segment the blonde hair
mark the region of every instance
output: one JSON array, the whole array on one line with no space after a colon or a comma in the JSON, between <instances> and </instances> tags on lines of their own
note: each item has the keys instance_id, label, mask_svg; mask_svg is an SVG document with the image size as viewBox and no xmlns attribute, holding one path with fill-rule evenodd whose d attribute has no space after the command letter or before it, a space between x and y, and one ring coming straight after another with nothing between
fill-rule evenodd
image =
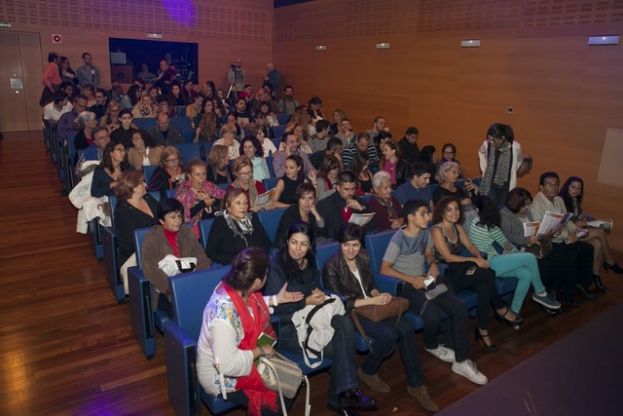
<instances>
[{"instance_id":1,"label":"blonde hair","mask_svg":"<svg viewBox=\"0 0 623 416\"><path fill-rule=\"evenodd\" d=\"M234 173L238 173L240 169L247 166L252 168L253 170L253 165L251 161L248 157L243 155L233 160L232 165L232 170Z\"/></svg>"},{"instance_id":2,"label":"blonde hair","mask_svg":"<svg viewBox=\"0 0 623 416\"><path fill-rule=\"evenodd\" d=\"M225 158L228 158L228 147L224 145L213 145L208 154L207 161L208 165L217 167L218 163Z\"/></svg>"},{"instance_id":3,"label":"blonde hair","mask_svg":"<svg viewBox=\"0 0 623 416\"><path fill-rule=\"evenodd\" d=\"M178 149L172 146L165 146L161 154L160 166L165 168L166 164L166 160L172 155L176 155L180 161L180 166L181 164L181 157L180 153Z\"/></svg>"}]
</instances>

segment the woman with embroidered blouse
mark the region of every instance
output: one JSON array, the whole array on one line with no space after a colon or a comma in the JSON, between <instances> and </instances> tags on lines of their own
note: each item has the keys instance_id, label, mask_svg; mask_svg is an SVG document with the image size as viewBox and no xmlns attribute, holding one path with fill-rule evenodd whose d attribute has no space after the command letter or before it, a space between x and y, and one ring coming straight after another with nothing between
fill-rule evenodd
<instances>
[{"instance_id":1,"label":"woman with embroidered blouse","mask_svg":"<svg viewBox=\"0 0 623 416\"><path fill-rule=\"evenodd\" d=\"M201 219L213 217L215 212L220 208L220 201L223 197L225 192L207 179L205 162L199 160L193 160L188 167L188 173L189 179L181 183L177 189L176 194L176 198L184 205L185 221L192 223L194 233L197 238L199 237L199 229L198 224Z\"/></svg>"},{"instance_id":2,"label":"woman with embroidered blouse","mask_svg":"<svg viewBox=\"0 0 623 416\"><path fill-rule=\"evenodd\" d=\"M230 264L233 258L242 250L249 247L259 247L267 253L270 247L270 241L257 215L249 211L246 193L240 189L231 189L224 195L222 214L215 218L211 228L207 243L206 252L209 258L220 264Z\"/></svg>"},{"instance_id":3,"label":"woman with embroidered blouse","mask_svg":"<svg viewBox=\"0 0 623 416\"><path fill-rule=\"evenodd\" d=\"M260 292L265 283L268 269L268 260L264 252L257 248L246 248L233 259L230 271L216 287L204 309L202 325L197 345L197 376L200 384L208 393L214 396L222 395L228 400L247 408L248 414L252 416L269 416L281 414L279 410L277 393L266 388L263 381L256 368L256 360L261 357L270 357L275 353L271 346L257 346L258 339L263 332L274 337L275 333L270 324L270 307L300 301L304 295L299 292L288 292L285 284L275 296L263 297Z\"/></svg>"}]
</instances>

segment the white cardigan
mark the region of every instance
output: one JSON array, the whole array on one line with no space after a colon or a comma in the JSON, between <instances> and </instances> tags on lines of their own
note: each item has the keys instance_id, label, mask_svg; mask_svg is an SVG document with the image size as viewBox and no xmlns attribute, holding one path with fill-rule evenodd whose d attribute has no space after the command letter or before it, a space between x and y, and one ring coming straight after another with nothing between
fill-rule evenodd
<instances>
[{"instance_id":1,"label":"white cardigan","mask_svg":"<svg viewBox=\"0 0 623 416\"><path fill-rule=\"evenodd\" d=\"M521 166L523 161L523 157L521 149L521 145L516 141L513 141L512 145L513 161L512 159L509 187L509 191L517 187L517 172ZM480 167L482 174L484 175L487 165L488 152L489 140L484 140L478 152Z\"/></svg>"}]
</instances>

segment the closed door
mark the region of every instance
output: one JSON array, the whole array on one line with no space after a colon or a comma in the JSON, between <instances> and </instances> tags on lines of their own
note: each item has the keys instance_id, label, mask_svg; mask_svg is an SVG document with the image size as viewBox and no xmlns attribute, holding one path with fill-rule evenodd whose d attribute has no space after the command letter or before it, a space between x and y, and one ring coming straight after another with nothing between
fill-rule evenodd
<instances>
[{"instance_id":1,"label":"closed door","mask_svg":"<svg viewBox=\"0 0 623 416\"><path fill-rule=\"evenodd\" d=\"M3 30L0 34L0 55L7 58L0 61L0 130L5 132L14 131L37 130L41 128L41 122L42 110L38 103L42 89L42 85L40 80L42 72L41 46L38 33L3 32Z\"/></svg>"}]
</instances>

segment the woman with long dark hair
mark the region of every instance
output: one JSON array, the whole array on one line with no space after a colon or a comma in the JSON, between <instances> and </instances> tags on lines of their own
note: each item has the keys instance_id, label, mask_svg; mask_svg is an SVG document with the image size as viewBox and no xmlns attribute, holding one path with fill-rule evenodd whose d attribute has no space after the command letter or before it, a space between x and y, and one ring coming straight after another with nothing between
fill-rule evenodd
<instances>
[{"instance_id":1,"label":"woman with long dark hair","mask_svg":"<svg viewBox=\"0 0 623 416\"><path fill-rule=\"evenodd\" d=\"M279 305L274 308L275 313L280 319L280 347L294 351L301 351L296 329L292 321L293 314L308 305L322 305L325 300L325 294L321 288L319 271L315 261L315 242L312 230L306 223L295 223L287 232L285 244L271 260L269 272L264 291L264 295L276 295L287 283L288 290L301 292L305 299L285 305ZM353 321L346 315L334 315L330 323L334 331L332 339L323 349L324 356L333 358L329 385L328 404L332 407L340 409L355 407L371 409L376 407L375 402L357 389L357 383Z\"/></svg>"}]
</instances>

